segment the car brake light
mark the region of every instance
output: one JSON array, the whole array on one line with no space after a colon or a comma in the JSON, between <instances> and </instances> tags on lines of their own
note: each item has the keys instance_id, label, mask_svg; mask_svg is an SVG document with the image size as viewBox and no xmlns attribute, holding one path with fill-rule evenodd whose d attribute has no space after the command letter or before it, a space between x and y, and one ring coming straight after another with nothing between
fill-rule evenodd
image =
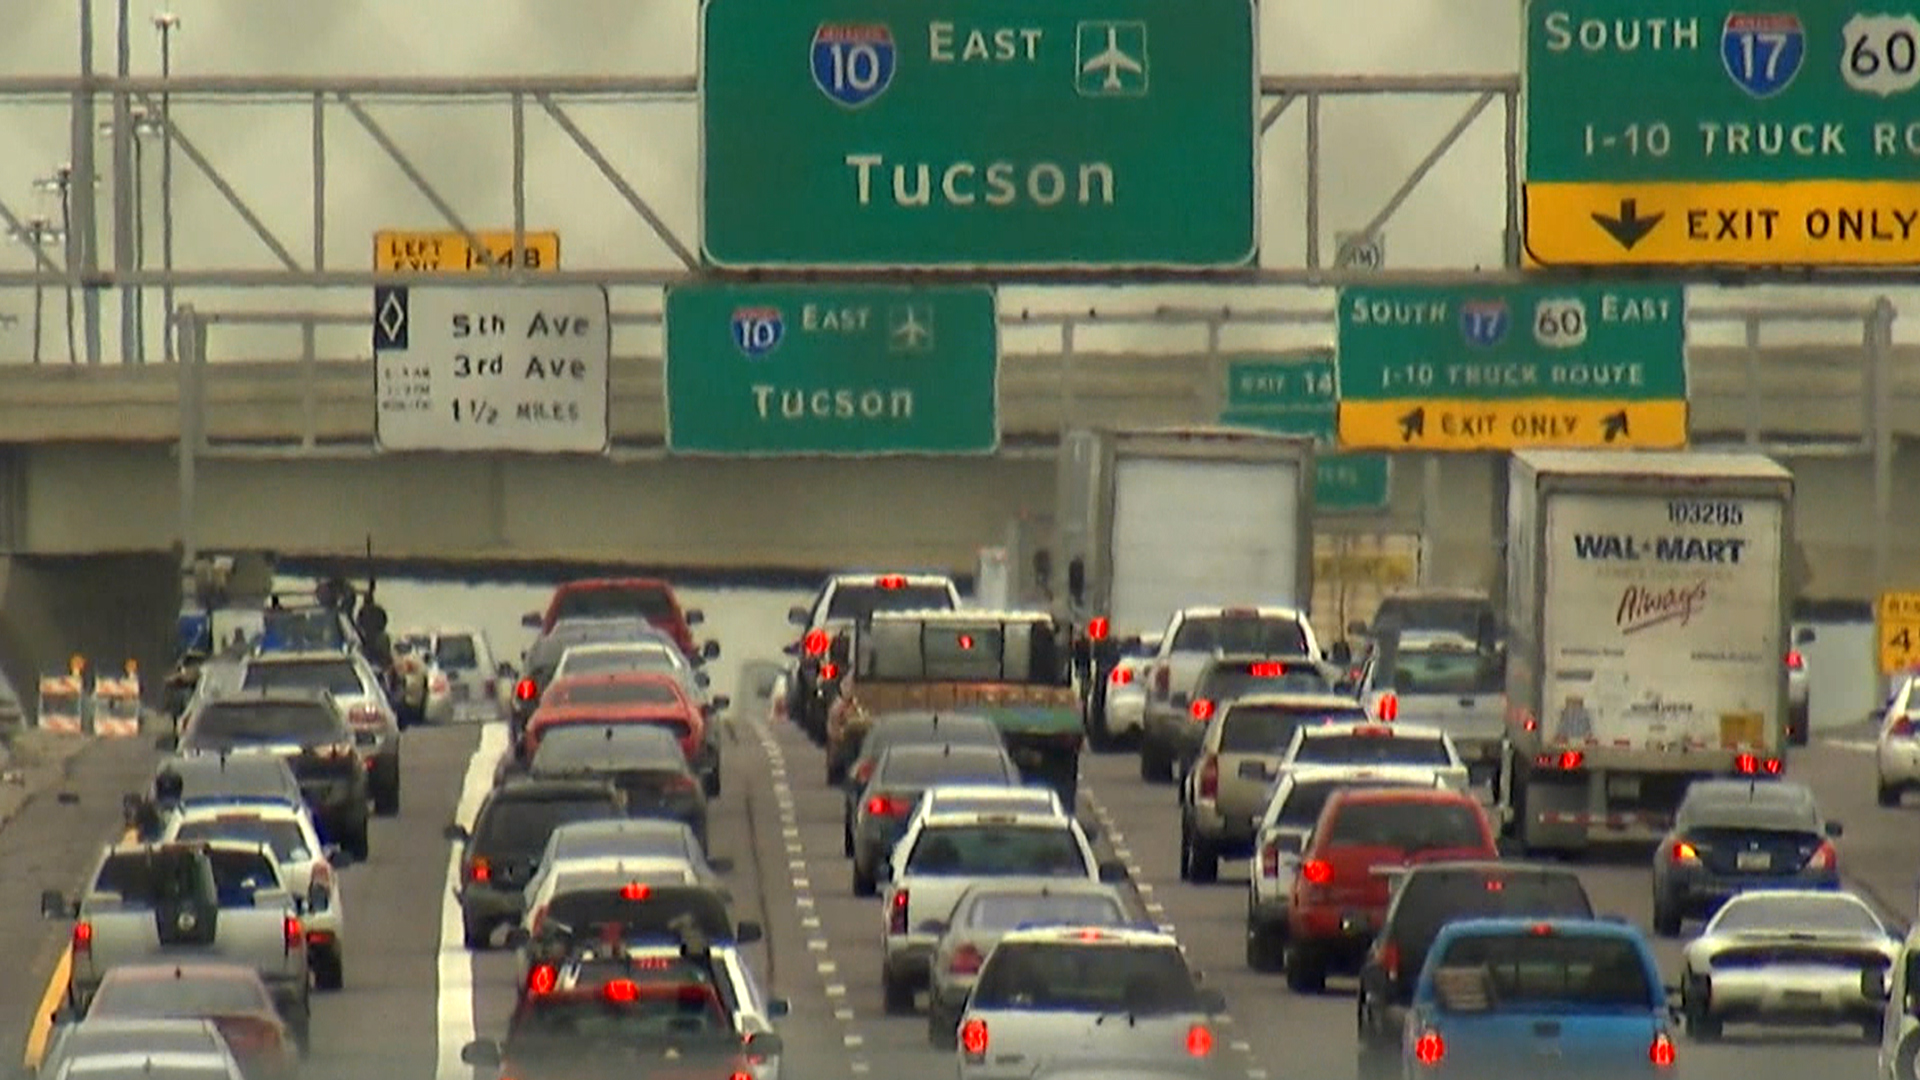
<instances>
[{"instance_id":1,"label":"car brake light","mask_svg":"<svg viewBox=\"0 0 1920 1080\"><path fill-rule=\"evenodd\" d=\"M900 816L908 812L910 805L906 800L890 795L878 795L869 799L864 807L869 816L884 817Z\"/></svg>"},{"instance_id":2,"label":"car brake light","mask_svg":"<svg viewBox=\"0 0 1920 1080\"><path fill-rule=\"evenodd\" d=\"M467 867L467 881L474 883L486 883L490 881L490 863L485 857L477 857L470 860Z\"/></svg>"},{"instance_id":3,"label":"car brake light","mask_svg":"<svg viewBox=\"0 0 1920 1080\"><path fill-rule=\"evenodd\" d=\"M827 652L830 642L829 635L822 629L817 628L807 632L803 640L803 648L806 655L812 657L817 657L823 655Z\"/></svg>"},{"instance_id":4,"label":"car brake light","mask_svg":"<svg viewBox=\"0 0 1920 1080\"><path fill-rule=\"evenodd\" d=\"M1818 870L1828 870L1833 869L1837 861L1837 852L1833 845L1830 841L1823 841L1819 847L1810 858L1807 864L1809 869Z\"/></svg>"},{"instance_id":5,"label":"car brake light","mask_svg":"<svg viewBox=\"0 0 1920 1080\"><path fill-rule=\"evenodd\" d=\"M985 1057L989 1043L989 1034L986 1022L977 1018L966 1021L961 1027L959 1041L964 1052L970 1059L980 1059Z\"/></svg>"},{"instance_id":6,"label":"car brake light","mask_svg":"<svg viewBox=\"0 0 1920 1080\"><path fill-rule=\"evenodd\" d=\"M71 946L74 952L90 952L93 930L90 922L86 921L76 922L73 928L71 938Z\"/></svg>"},{"instance_id":7,"label":"car brake light","mask_svg":"<svg viewBox=\"0 0 1920 1080\"><path fill-rule=\"evenodd\" d=\"M975 645L975 640L972 635L963 633L956 636L956 643L959 649L965 651L969 651L973 649Z\"/></svg>"},{"instance_id":8,"label":"car brake light","mask_svg":"<svg viewBox=\"0 0 1920 1080\"><path fill-rule=\"evenodd\" d=\"M1208 699L1195 699L1190 703L1189 711L1193 720L1203 722L1211 719L1215 708L1215 703Z\"/></svg>"},{"instance_id":9,"label":"car brake light","mask_svg":"<svg viewBox=\"0 0 1920 1080\"><path fill-rule=\"evenodd\" d=\"M292 916L286 916L283 921L284 949L291 950L304 948L305 942L304 930L299 919Z\"/></svg>"},{"instance_id":10,"label":"car brake light","mask_svg":"<svg viewBox=\"0 0 1920 1080\"><path fill-rule=\"evenodd\" d=\"M737 1070L730 1074L729 1080L754 1080L753 1076L748 1072L741 1070Z\"/></svg>"},{"instance_id":11,"label":"car brake light","mask_svg":"<svg viewBox=\"0 0 1920 1080\"><path fill-rule=\"evenodd\" d=\"M1802 653L1798 650L1788 651L1786 658L1786 664L1789 669L1796 670L1801 670L1804 666L1804 658Z\"/></svg>"},{"instance_id":12,"label":"car brake light","mask_svg":"<svg viewBox=\"0 0 1920 1080\"><path fill-rule=\"evenodd\" d=\"M1214 1048L1214 1035L1205 1025L1195 1024L1189 1028L1186 1037L1186 1049L1189 1056L1199 1058L1210 1056Z\"/></svg>"},{"instance_id":13,"label":"car brake light","mask_svg":"<svg viewBox=\"0 0 1920 1080\"><path fill-rule=\"evenodd\" d=\"M1433 1067L1443 1062L1446 1052L1445 1041L1437 1031L1427 1030L1420 1035L1416 1041L1414 1050L1416 1059L1422 1066Z\"/></svg>"},{"instance_id":14,"label":"car brake light","mask_svg":"<svg viewBox=\"0 0 1920 1080\"><path fill-rule=\"evenodd\" d=\"M1778 775L1782 767L1780 760L1776 758L1763 758L1750 753L1741 753L1736 756L1734 764L1736 773L1743 775Z\"/></svg>"},{"instance_id":15,"label":"car brake light","mask_svg":"<svg viewBox=\"0 0 1920 1080\"><path fill-rule=\"evenodd\" d=\"M950 974L963 975L976 975L982 966L983 958L976 946L969 942L959 946L950 957L948 967Z\"/></svg>"},{"instance_id":16,"label":"car brake light","mask_svg":"<svg viewBox=\"0 0 1920 1080\"><path fill-rule=\"evenodd\" d=\"M1154 693L1165 696L1169 691L1170 683L1170 669L1164 666L1158 666L1154 674Z\"/></svg>"},{"instance_id":17,"label":"car brake light","mask_svg":"<svg viewBox=\"0 0 1920 1080\"><path fill-rule=\"evenodd\" d=\"M1333 875L1333 868L1328 861L1317 859L1306 861L1301 868L1301 875L1310 885L1323 886L1331 882Z\"/></svg>"},{"instance_id":18,"label":"car brake light","mask_svg":"<svg viewBox=\"0 0 1920 1080\"><path fill-rule=\"evenodd\" d=\"M1397 982L1399 978L1401 955L1397 942L1389 940L1384 944L1380 956L1380 964L1388 978Z\"/></svg>"},{"instance_id":19,"label":"car brake light","mask_svg":"<svg viewBox=\"0 0 1920 1080\"><path fill-rule=\"evenodd\" d=\"M907 933L907 927L909 900L909 890L902 889L894 893L891 897L888 916L888 933L896 935L903 935Z\"/></svg>"},{"instance_id":20,"label":"car brake light","mask_svg":"<svg viewBox=\"0 0 1920 1080\"><path fill-rule=\"evenodd\" d=\"M1649 1047L1649 1060L1655 1067L1666 1068L1673 1066L1676 1055L1674 1045L1669 1035L1664 1032L1658 1032Z\"/></svg>"},{"instance_id":21,"label":"car brake light","mask_svg":"<svg viewBox=\"0 0 1920 1080\"><path fill-rule=\"evenodd\" d=\"M1133 674L1132 669L1124 665L1114 668L1109 677L1109 681L1114 685L1127 685L1133 682Z\"/></svg>"},{"instance_id":22,"label":"car brake light","mask_svg":"<svg viewBox=\"0 0 1920 1080\"><path fill-rule=\"evenodd\" d=\"M875 584L880 588L888 590L896 590L905 588L907 584L905 577L900 575L886 575L876 579Z\"/></svg>"},{"instance_id":23,"label":"car brake light","mask_svg":"<svg viewBox=\"0 0 1920 1080\"><path fill-rule=\"evenodd\" d=\"M1270 878L1277 878L1279 871L1279 850L1277 844L1268 844L1262 849L1261 858L1261 872L1263 877Z\"/></svg>"},{"instance_id":24,"label":"car brake light","mask_svg":"<svg viewBox=\"0 0 1920 1080\"><path fill-rule=\"evenodd\" d=\"M1217 799L1219 794L1220 767L1217 755L1209 754L1203 762L1198 779L1199 797L1203 799Z\"/></svg>"},{"instance_id":25,"label":"car brake light","mask_svg":"<svg viewBox=\"0 0 1920 1080\"><path fill-rule=\"evenodd\" d=\"M1678 863L1698 861L1699 855L1696 847L1689 842L1680 841L1673 847L1670 857L1671 862Z\"/></svg>"},{"instance_id":26,"label":"car brake light","mask_svg":"<svg viewBox=\"0 0 1920 1080\"><path fill-rule=\"evenodd\" d=\"M1499 892L1504 891L1505 884L1502 879L1495 877L1489 877L1484 884L1485 890L1489 892Z\"/></svg>"},{"instance_id":27,"label":"car brake light","mask_svg":"<svg viewBox=\"0 0 1920 1080\"><path fill-rule=\"evenodd\" d=\"M557 969L551 964L541 964L533 967L529 972L527 983L527 989L530 994L536 996L551 993L557 983Z\"/></svg>"},{"instance_id":28,"label":"car brake light","mask_svg":"<svg viewBox=\"0 0 1920 1080\"><path fill-rule=\"evenodd\" d=\"M602 988L602 995L607 1001L617 1003L631 1003L639 997L638 986L634 981L627 979L615 979L607 982Z\"/></svg>"},{"instance_id":29,"label":"car brake light","mask_svg":"<svg viewBox=\"0 0 1920 1080\"><path fill-rule=\"evenodd\" d=\"M1536 765L1542 768L1556 768L1566 772L1580 769L1584 764L1584 752L1576 750L1565 750L1555 754L1541 754L1536 759Z\"/></svg>"},{"instance_id":30,"label":"car brake light","mask_svg":"<svg viewBox=\"0 0 1920 1080\"><path fill-rule=\"evenodd\" d=\"M515 698L520 701L531 701L537 696L537 686L531 678L522 678L515 685Z\"/></svg>"},{"instance_id":31,"label":"car brake light","mask_svg":"<svg viewBox=\"0 0 1920 1080\"><path fill-rule=\"evenodd\" d=\"M821 664L819 671L820 677L824 680L831 681L837 679L839 675L839 666L831 661Z\"/></svg>"},{"instance_id":32,"label":"car brake light","mask_svg":"<svg viewBox=\"0 0 1920 1080\"><path fill-rule=\"evenodd\" d=\"M1248 673L1252 678L1266 679L1282 677L1285 673L1284 665L1278 662L1265 661L1251 663L1248 667Z\"/></svg>"},{"instance_id":33,"label":"car brake light","mask_svg":"<svg viewBox=\"0 0 1920 1080\"><path fill-rule=\"evenodd\" d=\"M621 899L629 901L645 901L651 897L651 887L645 884L634 882L630 882L622 886L620 893Z\"/></svg>"},{"instance_id":34,"label":"car brake light","mask_svg":"<svg viewBox=\"0 0 1920 1080\"><path fill-rule=\"evenodd\" d=\"M1091 641L1102 641L1108 637L1110 630L1109 620L1105 617L1095 617L1090 619L1087 628L1087 635Z\"/></svg>"},{"instance_id":35,"label":"car brake light","mask_svg":"<svg viewBox=\"0 0 1920 1080\"><path fill-rule=\"evenodd\" d=\"M1376 705L1377 719L1388 722L1398 721L1398 694L1388 693L1381 696Z\"/></svg>"},{"instance_id":36,"label":"car brake light","mask_svg":"<svg viewBox=\"0 0 1920 1080\"><path fill-rule=\"evenodd\" d=\"M1542 937L1550 936L1554 933L1551 923L1541 922L1532 925L1529 929L1529 933L1533 936Z\"/></svg>"}]
</instances>

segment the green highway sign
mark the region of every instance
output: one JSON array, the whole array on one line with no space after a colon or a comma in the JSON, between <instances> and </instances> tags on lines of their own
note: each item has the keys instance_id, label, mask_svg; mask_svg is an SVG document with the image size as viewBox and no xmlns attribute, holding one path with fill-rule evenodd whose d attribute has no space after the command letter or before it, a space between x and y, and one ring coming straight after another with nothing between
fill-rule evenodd
<instances>
[{"instance_id":1,"label":"green highway sign","mask_svg":"<svg viewBox=\"0 0 1920 1080\"><path fill-rule=\"evenodd\" d=\"M1216 267L1248 264L1256 253L1257 57L1253 0L1079 0L1063 5L1036 5L1027 0L976 0L961 6L930 0L705 0L702 11L702 248L708 263L725 268L813 268Z\"/></svg>"},{"instance_id":2,"label":"green highway sign","mask_svg":"<svg viewBox=\"0 0 1920 1080\"><path fill-rule=\"evenodd\" d=\"M827 455L986 454L998 449L998 331L994 293L985 286L773 285L692 284L669 287L665 304L665 382L668 450L675 453L741 456Z\"/></svg>"},{"instance_id":3,"label":"green highway sign","mask_svg":"<svg viewBox=\"0 0 1920 1080\"><path fill-rule=\"evenodd\" d=\"M1338 302L1337 361L1340 444L1348 448L1431 450L1499 450L1549 446L1684 447L1687 409L1683 287L1676 285L1560 283L1550 284L1342 289Z\"/></svg>"},{"instance_id":4,"label":"green highway sign","mask_svg":"<svg viewBox=\"0 0 1920 1080\"><path fill-rule=\"evenodd\" d=\"M1226 406L1220 419L1223 424L1315 437L1322 445L1316 456L1315 508L1326 511L1375 511L1390 504L1390 463L1386 454L1333 452L1337 412L1334 363L1330 357L1315 356L1289 359L1233 359L1228 361Z\"/></svg>"},{"instance_id":5,"label":"green highway sign","mask_svg":"<svg viewBox=\"0 0 1920 1080\"><path fill-rule=\"evenodd\" d=\"M1756 7L1737 0L1671 0L1655 5L1622 5L1616 0L1527 0L1524 50L1526 239L1532 258L1544 265L1834 265L1920 262L1920 123L1915 123L1914 92L1920 85L1920 17L1895 5L1850 3L1846 0L1788 0Z\"/></svg>"}]
</instances>

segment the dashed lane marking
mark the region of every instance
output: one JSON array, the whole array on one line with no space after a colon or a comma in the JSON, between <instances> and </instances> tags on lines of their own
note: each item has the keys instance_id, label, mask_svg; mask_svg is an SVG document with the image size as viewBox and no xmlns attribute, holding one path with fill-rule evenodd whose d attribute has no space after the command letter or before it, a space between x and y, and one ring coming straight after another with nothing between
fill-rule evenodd
<instances>
[{"instance_id":1,"label":"dashed lane marking","mask_svg":"<svg viewBox=\"0 0 1920 1080\"><path fill-rule=\"evenodd\" d=\"M449 848L445 887L442 896L437 973L437 1051L436 1074L441 1080L470 1080L472 1068L461 1061L461 1050L474 1036L473 1002L474 956L465 948L463 915L456 891L460 878L461 846L453 843ZM496 765L508 742L505 724L485 724L464 776L454 817L460 823L471 823L490 786Z\"/></svg>"},{"instance_id":2,"label":"dashed lane marking","mask_svg":"<svg viewBox=\"0 0 1920 1080\"><path fill-rule=\"evenodd\" d=\"M828 941L821 939L816 938L808 940L807 944L809 951L820 952L825 952L830 948Z\"/></svg>"},{"instance_id":3,"label":"dashed lane marking","mask_svg":"<svg viewBox=\"0 0 1920 1080\"><path fill-rule=\"evenodd\" d=\"M828 997L843 998L847 996L847 987L843 984L833 983L825 984L824 991Z\"/></svg>"},{"instance_id":4,"label":"dashed lane marking","mask_svg":"<svg viewBox=\"0 0 1920 1080\"><path fill-rule=\"evenodd\" d=\"M864 1037L856 1033L848 1033L843 1036L843 1044L849 1048L857 1048L864 1045Z\"/></svg>"},{"instance_id":5,"label":"dashed lane marking","mask_svg":"<svg viewBox=\"0 0 1920 1080\"><path fill-rule=\"evenodd\" d=\"M1822 740L1821 745L1853 752L1868 753L1875 753L1878 749L1878 742L1863 740Z\"/></svg>"},{"instance_id":6,"label":"dashed lane marking","mask_svg":"<svg viewBox=\"0 0 1920 1080\"><path fill-rule=\"evenodd\" d=\"M834 961L828 960L822 960L817 963L816 967L820 974L825 975L835 974L837 971L837 965Z\"/></svg>"},{"instance_id":7,"label":"dashed lane marking","mask_svg":"<svg viewBox=\"0 0 1920 1080\"><path fill-rule=\"evenodd\" d=\"M842 1007L834 1010L834 1015L836 1019L844 1023L851 1023L854 1018L854 1014L853 1010Z\"/></svg>"}]
</instances>

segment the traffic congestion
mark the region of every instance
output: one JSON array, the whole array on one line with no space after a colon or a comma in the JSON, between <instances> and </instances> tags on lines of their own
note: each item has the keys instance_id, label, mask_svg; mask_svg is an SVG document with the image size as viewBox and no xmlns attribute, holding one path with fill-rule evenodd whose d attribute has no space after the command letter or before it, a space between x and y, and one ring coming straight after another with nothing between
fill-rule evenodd
<instances>
[{"instance_id":1,"label":"traffic congestion","mask_svg":"<svg viewBox=\"0 0 1920 1080\"><path fill-rule=\"evenodd\" d=\"M486 631L406 611L419 629L393 632L373 586L335 577L262 596L211 595L183 619L183 655L151 741L101 743L79 759L64 791L0 831L0 858L30 848L40 913L22 957L60 950L45 981L12 988L26 1022L23 1067L37 1076L323 1077L628 1077L759 1080L936 1075L972 1080L1737 1074L1757 1068L1914 1075L1920 940L1905 938L1912 863L1888 759L1913 740L1902 687L1873 741L1793 746L1786 660L1774 658L1765 717L1726 716L1704 738L1676 708L1648 717L1597 692L1544 736L1514 707L1529 691L1514 669L1590 630L1582 621L1526 620L1526 602L1580 609L1582 584L1507 603L1464 589L1398 589L1367 619L1330 630L1284 599L1297 564L1215 542L1176 584L1136 574L1163 517L1095 510L1080 524L1107 561L1028 559L1036 585L1058 568L1066 604L1042 605L940 572L888 568L833 573L801 604L774 590L717 590L725 625L658 578L573 579L519 621L533 640L517 662L499 659ZM1632 467L1545 455L1520 463L1540 480L1510 511L1514 536L1567 528L1609 486L1616 516L1665 493L1661 469L1683 472L1690 496L1745 500L1747 521L1780 492L1760 461L1676 456ZM1161 474L1114 472L1135 501L1180 493L1229 459L1280 477L1298 476L1293 444L1236 433L1112 434L1106 464L1151 458ZM1662 648L1705 649L1730 625L1699 603ZM1697 667L1666 692L1753 694Z\"/></svg>"}]
</instances>

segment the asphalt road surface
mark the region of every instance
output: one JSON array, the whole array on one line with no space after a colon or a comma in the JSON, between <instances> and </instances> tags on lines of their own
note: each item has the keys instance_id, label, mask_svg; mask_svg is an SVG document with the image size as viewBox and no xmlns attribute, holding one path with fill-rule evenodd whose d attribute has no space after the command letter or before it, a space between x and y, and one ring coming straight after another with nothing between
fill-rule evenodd
<instances>
[{"instance_id":1,"label":"asphalt road surface","mask_svg":"<svg viewBox=\"0 0 1920 1080\"><path fill-rule=\"evenodd\" d=\"M737 917L763 920L769 934L749 951L771 993L791 1000L793 1013L784 1023L786 1080L951 1076L951 1055L928 1047L924 1017L884 1017L879 994L880 901L855 898L840 844L840 795L824 785L820 754L794 728L761 723L765 710L740 702L725 743L726 790L712 810L712 851L732 858ZM404 739L404 811L395 819L375 819L370 862L344 870L348 926L345 991L316 996L315 1048L304 1075L315 1080L430 1077L476 1080L457 1052L473 1035L500 1035L512 1000L510 952L471 954L462 947L449 889L455 849L440 834L446 822L471 816L505 739L497 726L410 730ZM1175 870L1177 838L1173 790L1140 782L1131 754L1089 756L1084 764L1082 815L1101 824L1101 851L1131 864L1141 912L1176 931L1211 985L1225 992L1231 1005L1222 1050L1251 1078L1343 1080L1354 1076L1352 984L1337 980L1320 997L1293 996L1278 976L1253 974L1243 964L1244 861L1226 863L1218 885L1182 884ZM10 958L17 977L0 981L0 1021L19 1061L67 940L64 927L39 920L37 894L44 887L72 889L101 844L121 832L119 798L142 783L153 759L143 740L98 745L79 758L66 789L73 798L37 797L0 835L0 954ZM1847 826L1837 845L1850 880L1904 927L1912 915L1920 805L1886 810L1873 805L1871 756L1855 733L1797 752L1789 772L1814 786L1829 814ZM1870 1074L1874 1052L1853 1029L1730 1029L1724 1042L1707 1047L1681 1040L1680 1053L1689 1080ZM1598 908L1646 925L1650 916L1646 854L1581 863L1581 872ZM1657 943L1670 981L1678 967L1678 945Z\"/></svg>"}]
</instances>

